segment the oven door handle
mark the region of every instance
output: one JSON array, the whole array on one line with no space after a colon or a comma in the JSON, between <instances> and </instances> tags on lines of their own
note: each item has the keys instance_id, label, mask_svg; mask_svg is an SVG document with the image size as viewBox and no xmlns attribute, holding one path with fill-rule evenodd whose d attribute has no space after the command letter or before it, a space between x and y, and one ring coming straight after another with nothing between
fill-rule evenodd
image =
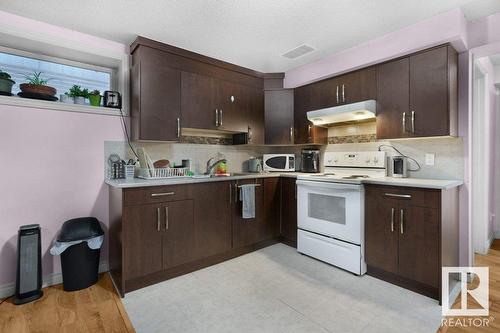
<instances>
[{"instance_id":1,"label":"oven door handle","mask_svg":"<svg viewBox=\"0 0 500 333\"><path fill-rule=\"evenodd\" d=\"M326 188L336 190L334 189L345 190L350 190L359 191L363 185L357 184L335 183L331 182L312 181L308 180L297 180L295 184L305 186L311 188Z\"/></svg>"}]
</instances>

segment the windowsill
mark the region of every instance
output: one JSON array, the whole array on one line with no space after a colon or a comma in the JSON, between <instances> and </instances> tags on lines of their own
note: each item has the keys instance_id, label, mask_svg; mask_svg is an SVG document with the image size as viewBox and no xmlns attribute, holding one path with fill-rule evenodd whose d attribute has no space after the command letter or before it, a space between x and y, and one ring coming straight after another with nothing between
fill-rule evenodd
<instances>
[{"instance_id":1,"label":"windowsill","mask_svg":"<svg viewBox=\"0 0 500 333\"><path fill-rule=\"evenodd\" d=\"M60 111L75 112L84 113L105 115L112 116L120 116L121 114L120 110L118 109L102 107L98 107L87 105L83 105L66 103L41 100L31 99L14 96L0 96L0 105L6 105L24 107L46 109ZM123 110L123 114L126 116L125 110Z\"/></svg>"}]
</instances>

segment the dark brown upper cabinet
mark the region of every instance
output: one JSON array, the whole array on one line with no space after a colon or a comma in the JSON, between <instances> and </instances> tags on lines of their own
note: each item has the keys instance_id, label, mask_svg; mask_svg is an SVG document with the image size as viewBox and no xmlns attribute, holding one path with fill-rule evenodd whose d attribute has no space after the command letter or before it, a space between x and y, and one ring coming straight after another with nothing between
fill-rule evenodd
<instances>
[{"instance_id":1,"label":"dark brown upper cabinet","mask_svg":"<svg viewBox=\"0 0 500 333\"><path fill-rule=\"evenodd\" d=\"M265 96L265 143L267 144L282 145L294 143L294 89L276 89L274 90L267 90L264 92Z\"/></svg>"},{"instance_id":2,"label":"dark brown upper cabinet","mask_svg":"<svg viewBox=\"0 0 500 333\"><path fill-rule=\"evenodd\" d=\"M457 53L450 45L445 45L382 64L377 66L378 87L377 92L377 139L383 139L413 137L446 136L457 136Z\"/></svg>"},{"instance_id":3,"label":"dark brown upper cabinet","mask_svg":"<svg viewBox=\"0 0 500 333\"><path fill-rule=\"evenodd\" d=\"M181 71L169 68L164 64L155 65L145 61L139 61L132 66L131 73L131 85L132 99L131 108L132 138L134 140L175 141L179 139L180 135L181 119L181 86Z\"/></svg>"},{"instance_id":4,"label":"dark brown upper cabinet","mask_svg":"<svg viewBox=\"0 0 500 333\"><path fill-rule=\"evenodd\" d=\"M248 143L262 144L264 131L263 114L263 74L255 71L141 37L138 37L131 47L132 61L131 79L132 129L132 139L137 140L170 141L180 140L181 128L188 128L206 130L216 130L235 133L248 133Z\"/></svg>"},{"instance_id":5,"label":"dark brown upper cabinet","mask_svg":"<svg viewBox=\"0 0 500 333\"><path fill-rule=\"evenodd\" d=\"M213 78L208 76L186 72L182 72L181 81L181 103L183 127L187 128L202 129L207 129L214 130L218 128L218 86L217 81Z\"/></svg>"},{"instance_id":6,"label":"dark brown upper cabinet","mask_svg":"<svg viewBox=\"0 0 500 333\"><path fill-rule=\"evenodd\" d=\"M314 104L317 99L315 99L315 84L311 85L308 85L294 89L294 129L295 137L294 144L327 144L327 128L315 126L307 119L307 111L313 110Z\"/></svg>"},{"instance_id":7,"label":"dark brown upper cabinet","mask_svg":"<svg viewBox=\"0 0 500 333\"><path fill-rule=\"evenodd\" d=\"M340 105L353 103L376 98L376 71L375 67L369 67L311 84L311 102L308 111L318 109L326 108Z\"/></svg>"}]
</instances>

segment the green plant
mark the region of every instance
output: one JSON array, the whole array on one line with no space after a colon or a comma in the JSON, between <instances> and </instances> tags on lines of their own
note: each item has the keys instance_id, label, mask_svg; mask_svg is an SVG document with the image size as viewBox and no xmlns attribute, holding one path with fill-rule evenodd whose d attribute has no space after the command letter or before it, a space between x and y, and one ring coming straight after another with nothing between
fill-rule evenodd
<instances>
[{"instance_id":1,"label":"green plant","mask_svg":"<svg viewBox=\"0 0 500 333\"><path fill-rule=\"evenodd\" d=\"M79 85L73 85L68 92L66 92L67 95L71 97L81 97L88 98L89 94L89 92L87 88L82 89Z\"/></svg>"},{"instance_id":2,"label":"green plant","mask_svg":"<svg viewBox=\"0 0 500 333\"><path fill-rule=\"evenodd\" d=\"M41 75L43 73L41 72L35 72L31 75L24 75L27 83L34 85L45 85L52 79L43 79Z\"/></svg>"},{"instance_id":3,"label":"green plant","mask_svg":"<svg viewBox=\"0 0 500 333\"><path fill-rule=\"evenodd\" d=\"M3 72L1 69L0 71L0 78L5 79L11 80L11 75L6 72Z\"/></svg>"},{"instance_id":4,"label":"green plant","mask_svg":"<svg viewBox=\"0 0 500 333\"><path fill-rule=\"evenodd\" d=\"M88 94L91 96L93 96L100 95L100 91L98 90L94 90Z\"/></svg>"}]
</instances>

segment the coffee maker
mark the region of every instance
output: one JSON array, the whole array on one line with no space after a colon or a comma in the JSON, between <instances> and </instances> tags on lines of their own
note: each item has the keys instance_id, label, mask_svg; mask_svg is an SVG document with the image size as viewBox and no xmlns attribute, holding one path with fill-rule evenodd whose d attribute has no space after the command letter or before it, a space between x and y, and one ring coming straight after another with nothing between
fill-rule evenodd
<instances>
[{"instance_id":1,"label":"coffee maker","mask_svg":"<svg viewBox=\"0 0 500 333\"><path fill-rule=\"evenodd\" d=\"M319 161L320 157L320 151L315 149L304 149L301 154L302 160L302 165L301 170L302 172L311 173L316 173L320 172L320 165Z\"/></svg>"}]
</instances>

